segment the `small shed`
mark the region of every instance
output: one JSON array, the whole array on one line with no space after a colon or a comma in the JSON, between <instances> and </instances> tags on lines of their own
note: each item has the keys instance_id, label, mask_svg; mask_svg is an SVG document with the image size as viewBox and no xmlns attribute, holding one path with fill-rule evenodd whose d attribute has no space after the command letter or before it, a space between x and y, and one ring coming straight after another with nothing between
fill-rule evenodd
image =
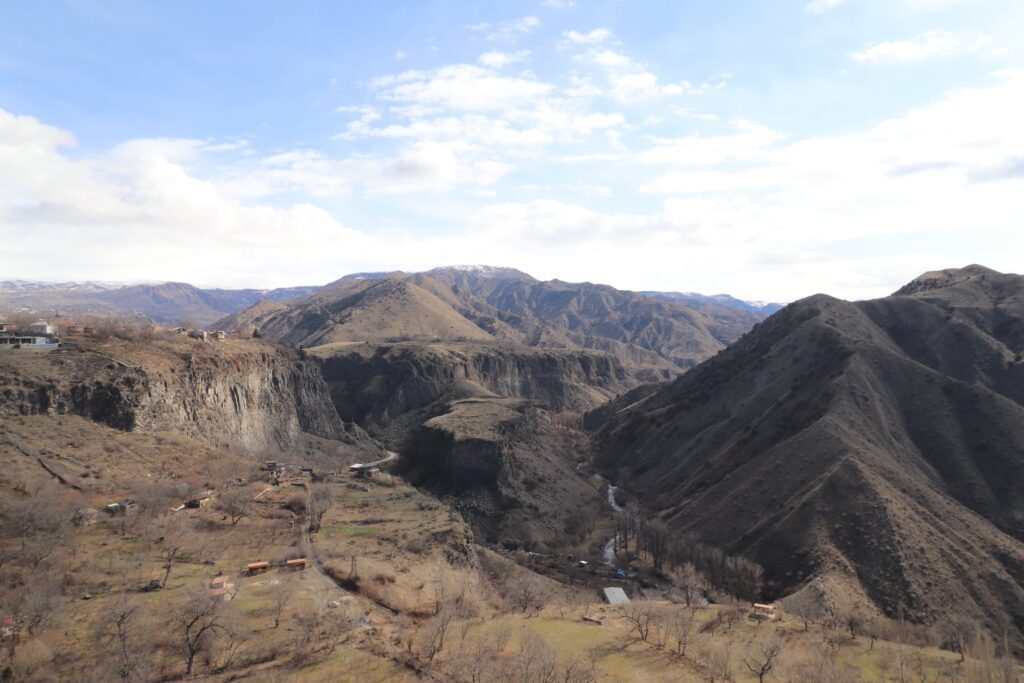
<instances>
[{"instance_id":1,"label":"small shed","mask_svg":"<svg viewBox=\"0 0 1024 683\"><path fill-rule=\"evenodd\" d=\"M104 511L108 514L116 516L122 516L136 512L137 504L131 500L123 500L109 504L104 507Z\"/></svg>"},{"instance_id":2,"label":"small shed","mask_svg":"<svg viewBox=\"0 0 1024 683\"><path fill-rule=\"evenodd\" d=\"M357 463L350 466L349 470L359 479L366 479L371 477L375 472L379 471L379 467L372 464L367 464Z\"/></svg>"},{"instance_id":3,"label":"small shed","mask_svg":"<svg viewBox=\"0 0 1024 683\"><path fill-rule=\"evenodd\" d=\"M307 568L307 559L304 557L286 560L286 568L296 571L300 571Z\"/></svg>"},{"instance_id":4,"label":"small shed","mask_svg":"<svg viewBox=\"0 0 1024 683\"><path fill-rule=\"evenodd\" d=\"M776 608L774 604L753 603L753 607L754 613L770 620L774 620L776 617Z\"/></svg>"},{"instance_id":5,"label":"small shed","mask_svg":"<svg viewBox=\"0 0 1024 683\"><path fill-rule=\"evenodd\" d=\"M631 602L621 587L606 587L602 589L605 600L612 605L625 604Z\"/></svg>"},{"instance_id":6,"label":"small shed","mask_svg":"<svg viewBox=\"0 0 1024 683\"><path fill-rule=\"evenodd\" d=\"M261 573L270 570L270 563L267 561L260 561L247 564L247 572L249 575L253 575Z\"/></svg>"}]
</instances>

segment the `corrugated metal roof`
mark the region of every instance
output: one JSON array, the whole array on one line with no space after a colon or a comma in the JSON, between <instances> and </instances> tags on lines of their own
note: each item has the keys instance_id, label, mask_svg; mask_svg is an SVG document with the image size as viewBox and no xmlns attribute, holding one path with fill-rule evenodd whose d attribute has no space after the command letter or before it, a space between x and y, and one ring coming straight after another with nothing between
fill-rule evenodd
<instances>
[{"instance_id":1,"label":"corrugated metal roof","mask_svg":"<svg viewBox=\"0 0 1024 683\"><path fill-rule=\"evenodd\" d=\"M608 603L613 605L618 604L624 604L629 602L629 599L621 587L607 587L603 589L604 596Z\"/></svg>"}]
</instances>

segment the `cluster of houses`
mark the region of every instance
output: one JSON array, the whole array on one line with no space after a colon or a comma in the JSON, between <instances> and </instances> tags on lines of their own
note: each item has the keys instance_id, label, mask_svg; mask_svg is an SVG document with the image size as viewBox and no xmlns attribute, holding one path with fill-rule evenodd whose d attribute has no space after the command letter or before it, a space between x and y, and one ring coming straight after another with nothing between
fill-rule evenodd
<instances>
[{"instance_id":1,"label":"cluster of houses","mask_svg":"<svg viewBox=\"0 0 1024 683\"><path fill-rule=\"evenodd\" d=\"M268 561L258 561L246 564L246 573L251 576L260 574L269 571L273 565ZM280 567L292 571L301 571L306 569L308 565L306 557L298 557L286 560Z\"/></svg>"},{"instance_id":2,"label":"cluster of houses","mask_svg":"<svg viewBox=\"0 0 1024 683\"><path fill-rule=\"evenodd\" d=\"M18 326L0 319L0 349L24 348L43 349L59 348L62 339L83 335L91 336L97 333L95 327L64 318L58 318L53 322L41 319L29 324ZM150 333L167 332L203 341L212 340L222 340L239 337L238 331L191 329L182 327L166 328L151 323L148 327Z\"/></svg>"},{"instance_id":3,"label":"cluster of houses","mask_svg":"<svg viewBox=\"0 0 1024 683\"><path fill-rule=\"evenodd\" d=\"M224 340L228 338L239 338L238 331L227 331L223 330L211 331L200 329L189 329L182 327L176 327L169 330L172 333L203 341L214 340Z\"/></svg>"},{"instance_id":4,"label":"cluster of houses","mask_svg":"<svg viewBox=\"0 0 1024 683\"><path fill-rule=\"evenodd\" d=\"M264 463L263 469L267 474L270 484L277 486L285 486L290 484L298 486L304 485L304 477L313 482L335 481L337 477L337 472L331 471L326 472L310 467L297 467L292 464L273 460L269 460Z\"/></svg>"}]
</instances>

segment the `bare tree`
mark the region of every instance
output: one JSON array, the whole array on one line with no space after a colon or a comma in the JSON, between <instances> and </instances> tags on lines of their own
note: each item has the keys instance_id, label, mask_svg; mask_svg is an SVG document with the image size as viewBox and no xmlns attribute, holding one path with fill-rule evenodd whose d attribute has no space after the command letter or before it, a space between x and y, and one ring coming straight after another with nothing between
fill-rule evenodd
<instances>
[{"instance_id":1,"label":"bare tree","mask_svg":"<svg viewBox=\"0 0 1024 683\"><path fill-rule=\"evenodd\" d=\"M706 642L701 653L701 658L710 683L725 683L733 680L732 661L731 653L727 645L710 642Z\"/></svg>"},{"instance_id":2,"label":"bare tree","mask_svg":"<svg viewBox=\"0 0 1024 683\"><path fill-rule=\"evenodd\" d=\"M686 650L693 637L695 621L692 612L688 611L680 610L674 616L672 620L672 634L675 644L676 654L682 657L686 657Z\"/></svg>"},{"instance_id":3,"label":"bare tree","mask_svg":"<svg viewBox=\"0 0 1024 683\"><path fill-rule=\"evenodd\" d=\"M851 610L840 615L840 618L842 623L850 633L851 640L855 640L858 633L862 630L864 623L864 618L860 613L854 610Z\"/></svg>"},{"instance_id":4,"label":"bare tree","mask_svg":"<svg viewBox=\"0 0 1024 683\"><path fill-rule=\"evenodd\" d=\"M291 590L287 587L283 587L274 593L273 600L270 608L270 612L274 620L274 629L278 628L285 609L291 597Z\"/></svg>"},{"instance_id":5,"label":"bare tree","mask_svg":"<svg viewBox=\"0 0 1024 683\"><path fill-rule=\"evenodd\" d=\"M37 575L25 586L19 588L16 592L16 613L20 614L22 626L27 630L29 634L33 634L48 623L50 618L60 605L59 597L61 590L56 580L50 576Z\"/></svg>"},{"instance_id":6,"label":"bare tree","mask_svg":"<svg viewBox=\"0 0 1024 683\"><path fill-rule=\"evenodd\" d=\"M622 614L631 626L630 635L634 635L640 640L647 643L655 617L655 611L653 605L646 601L635 601L623 605Z\"/></svg>"},{"instance_id":7,"label":"bare tree","mask_svg":"<svg viewBox=\"0 0 1024 683\"><path fill-rule=\"evenodd\" d=\"M685 602L688 607L692 605L698 593L702 587L702 583L700 575L692 563L684 562L675 575L675 584L683 591Z\"/></svg>"},{"instance_id":8,"label":"bare tree","mask_svg":"<svg viewBox=\"0 0 1024 683\"><path fill-rule=\"evenodd\" d=\"M445 607L425 623L422 631L423 644L422 655L430 663L443 649L449 634L456 620L455 610Z\"/></svg>"},{"instance_id":9,"label":"bare tree","mask_svg":"<svg viewBox=\"0 0 1024 683\"><path fill-rule=\"evenodd\" d=\"M333 494L329 485L322 483L311 484L309 499L309 507L308 511L310 523L310 532L319 532L323 518L333 503Z\"/></svg>"},{"instance_id":10,"label":"bare tree","mask_svg":"<svg viewBox=\"0 0 1024 683\"><path fill-rule=\"evenodd\" d=\"M824 614L819 596L808 587L786 598L782 603L785 611L799 618L803 622L804 631L808 631L809 623L821 618Z\"/></svg>"},{"instance_id":11,"label":"bare tree","mask_svg":"<svg viewBox=\"0 0 1024 683\"><path fill-rule=\"evenodd\" d=\"M777 660L784 648L784 641L778 631L773 633L751 645L742 660L745 667L754 675L758 677L759 683L764 683L765 678L774 668Z\"/></svg>"},{"instance_id":12,"label":"bare tree","mask_svg":"<svg viewBox=\"0 0 1024 683\"><path fill-rule=\"evenodd\" d=\"M119 679L125 681L137 680L139 676L140 644L137 634L139 626L140 608L125 595L121 595L101 614L98 632L99 642L107 644L107 652L115 653L116 661L115 671Z\"/></svg>"},{"instance_id":13,"label":"bare tree","mask_svg":"<svg viewBox=\"0 0 1024 683\"><path fill-rule=\"evenodd\" d=\"M661 519L655 519L643 524L643 539L644 547L650 554L654 570L661 571L666 559L670 546L670 541L672 533L667 523Z\"/></svg>"},{"instance_id":14,"label":"bare tree","mask_svg":"<svg viewBox=\"0 0 1024 683\"><path fill-rule=\"evenodd\" d=\"M161 566L164 570L164 574L161 580L161 587L166 587L168 581L174 566L182 557L185 550L186 532L182 524L178 522L173 522L163 529L163 535L157 538L154 543L157 547L157 553L161 562Z\"/></svg>"},{"instance_id":15,"label":"bare tree","mask_svg":"<svg viewBox=\"0 0 1024 683\"><path fill-rule=\"evenodd\" d=\"M550 597L551 592L547 585L538 577L526 572L518 572L505 584L505 592L512 608L517 611L526 612L530 610L539 610L545 605Z\"/></svg>"},{"instance_id":16,"label":"bare tree","mask_svg":"<svg viewBox=\"0 0 1024 683\"><path fill-rule=\"evenodd\" d=\"M742 615L740 609L734 606L729 606L721 609L719 613L722 621L727 631L731 631L734 626L738 623Z\"/></svg>"},{"instance_id":17,"label":"bare tree","mask_svg":"<svg viewBox=\"0 0 1024 683\"><path fill-rule=\"evenodd\" d=\"M235 526L240 520L248 515L250 507L252 504L252 498L246 490L241 488L237 488L228 491L219 496L217 508L229 517L231 521L231 525Z\"/></svg>"},{"instance_id":18,"label":"bare tree","mask_svg":"<svg viewBox=\"0 0 1024 683\"><path fill-rule=\"evenodd\" d=\"M180 648L180 652L186 666L186 675L191 676L196 658L199 653L211 647L215 636L227 633L224 612L224 604L219 596L211 596L205 590L193 595L171 612L170 622L177 635L177 641Z\"/></svg>"},{"instance_id":19,"label":"bare tree","mask_svg":"<svg viewBox=\"0 0 1024 683\"><path fill-rule=\"evenodd\" d=\"M973 619L958 615L953 615L945 622L944 629L944 636L952 650L960 655L960 663L965 660L967 650L975 637L977 632L977 624Z\"/></svg>"}]
</instances>

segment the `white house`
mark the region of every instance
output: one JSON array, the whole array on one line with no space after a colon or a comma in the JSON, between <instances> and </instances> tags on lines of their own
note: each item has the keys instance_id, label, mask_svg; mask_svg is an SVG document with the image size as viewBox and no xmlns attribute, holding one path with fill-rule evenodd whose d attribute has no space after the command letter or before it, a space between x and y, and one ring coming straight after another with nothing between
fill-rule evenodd
<instances>
[{"instance_id":1,"label":"white house","mask_svg":"<svg viewBox=\"0 0 1024 683\"><path fill-rule=\"evenodd\" d=\"M32 334L47 336L55 334L57 328L44 320L39 320L27 326L26 331Z\"/></svg>"}]
</instances>

